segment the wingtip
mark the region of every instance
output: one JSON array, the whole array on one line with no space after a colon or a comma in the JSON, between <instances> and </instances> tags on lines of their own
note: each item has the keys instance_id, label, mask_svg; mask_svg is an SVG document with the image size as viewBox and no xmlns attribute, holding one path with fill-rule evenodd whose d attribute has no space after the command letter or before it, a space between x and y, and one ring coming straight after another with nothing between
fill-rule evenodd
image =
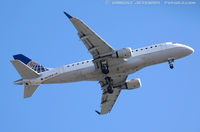
<instances>
[{"instance_id":1,"label":"wingtip","mask_svg":"<svg viewBox=\"0 0 200 132\"><path fill-rule=\"evenodd\" d=\"M98 115L102 115L101 114L99 111L95 110L95 111Z\"/></svg>"},{"instance_id":2,"label":"wingtip","mask_svg":"<svg viewBox=\"0 0 200 132\"><path fill-rule=\"evenodd\" d=\"M64 11L64 13L69 19L73 18L73 17Z\"/></svg>"}]
</instances>

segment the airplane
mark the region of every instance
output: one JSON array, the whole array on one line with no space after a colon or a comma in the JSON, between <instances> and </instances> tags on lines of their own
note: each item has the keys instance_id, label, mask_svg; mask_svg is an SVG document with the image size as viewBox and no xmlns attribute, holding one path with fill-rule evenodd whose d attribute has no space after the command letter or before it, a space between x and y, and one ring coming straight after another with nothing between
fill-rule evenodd
<instances>
[{"instance_id":1,"label":"airplane","mask_svg":"<svg viewBox=\"0 0 200 132\"><path fill-rule=\"evenodd\" d=\"M136 89L141 87L141 82L139 78L127 80L128 75L135 73L140 70L146 67L158 64L167 62L172 70L174 67L173 62L178 59L185 57L193 53L195 51L191 47L178 43L171 42L167 42L148 46L141 48L133 49L129 48L124 48L116 50L109 45L101 38L81 20L72 16L65 12L64 13L75 27L77 29L79 38L84 44L93 57L93 59L79 62L62 66L57 68L47 68L39 64L27 57L21 54L13 55L14 60L11 60L11 62L22 78L14 82L15 85L24 85L24 98L31 97L38 87L42 84L56 84L77 82L84 81L98 81L100 85L102 90L101 107L101 111L95 111L101 115L109 113L112 109L119 95L122 90L129 90Z\"/></svg>"}]
</instances>

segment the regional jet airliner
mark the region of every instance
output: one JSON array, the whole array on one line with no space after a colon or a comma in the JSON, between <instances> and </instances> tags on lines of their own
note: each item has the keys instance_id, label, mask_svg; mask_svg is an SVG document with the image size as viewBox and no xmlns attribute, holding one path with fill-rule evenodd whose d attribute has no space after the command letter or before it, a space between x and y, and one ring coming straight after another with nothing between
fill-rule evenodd
<instances>
[{"instance_id":1,"label":"regional jet airliner","mask_svg":"<svg viewBox=\"0 0 200 132\"><path fill-rule=\"evenodd\" d=\"M182 44L171 42L167 42L148 46L136 49L126 48L116 50L109 45L93 31L82 21L69 15L68 13L64 12L64 13L69 19L78 31L78 35L80 39L84 44L93 57L93 60L87 60L71 64L65 65L61 67L57 68L47 68L39 64L27 57L21 54L14 55L14 60L11 60L11 62L19 73L21 75L22 79L15 81L14 84L19 85L24 85L24 98L31 97L38 87L42 84L53 84L68 83L84 81L98 81L101 87L102 91L101 106L101 110L96 112L101 115L106 114L110 112L118 97L121 91L126 89L130 90L142 87L141 86L141 82L139 78L127 80L128 75L136 72L146 67L166 62L168 63L170 68L172 69L174 68L173 63L176 60L187 56L193 53L195 51L190 47Z\"/></svg>"}]
</instances>

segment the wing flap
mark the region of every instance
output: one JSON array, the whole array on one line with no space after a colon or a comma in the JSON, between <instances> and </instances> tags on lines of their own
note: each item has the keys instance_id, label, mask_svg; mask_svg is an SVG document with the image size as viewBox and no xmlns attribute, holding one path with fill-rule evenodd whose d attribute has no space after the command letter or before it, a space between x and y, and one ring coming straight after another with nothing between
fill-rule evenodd
<instances>
[{"instance_id":1,"label":"wing flap","mask_svg":"<svg viewBox=\"0 0 200 132\"><path fill-rule=\"evenodd\" d=\"M101 112L99 112L100 115L109 113L112 109L115 103L118 98L118 97L120 94L122 87L121 89L122 85L120 84L124 84L126 80L127 76L125 75L123 76L111 77L112 81L112 87L114 87L113 89L113 93L108 93L107 89L108 85L105 80L100 81L100 82L103 92L101 100Z\"/></svg>"},{"instance_id":2,"label":"wing flap","mask_svg":"<svg viewBox=\"0 0 200 132\"><path fill-rule=\"evenodd\" d=\"M101 106L102 110L101 108L101 114L105 114L109 113L112 109L121 91L122 90L118 88L114 88L113 91L113 93L112 94L106 93L103 94L101 102Z\"/></svg>"},{"instance_id":3,"label":"wing flap","mask_svg":"<svg viewBox=\"0 0 200 132\"><path fill-rule=\"evenodd\" d=\"M76 29L77 29L79 38L80 38L88 50L92 55L94 59L98 58L106 54L112 54L114 51L114 49L109 45L99 36L92 30L83 22L79 19L75 18L71 16L65 12L64 13L70 20Z\"/></svg>"}]
</instances>

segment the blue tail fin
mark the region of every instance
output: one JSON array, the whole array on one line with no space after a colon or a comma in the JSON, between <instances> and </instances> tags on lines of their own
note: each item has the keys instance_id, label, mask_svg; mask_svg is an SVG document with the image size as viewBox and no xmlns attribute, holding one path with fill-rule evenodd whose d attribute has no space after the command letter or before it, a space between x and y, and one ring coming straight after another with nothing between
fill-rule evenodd
<instances>
[{"instance_id":1,"label":"blue tail fin","mask_svg":"<svg viewBox=\"0 0 200 132\"><path fill-rule=\"evenodd\" d=\"M18 55L14 55L13 57L15 60L19 60L31 68L38 73L48 71L48 69L41 65L35 62L29 58L21 54L16 54Z\"/></svg>"}]
</instances>

